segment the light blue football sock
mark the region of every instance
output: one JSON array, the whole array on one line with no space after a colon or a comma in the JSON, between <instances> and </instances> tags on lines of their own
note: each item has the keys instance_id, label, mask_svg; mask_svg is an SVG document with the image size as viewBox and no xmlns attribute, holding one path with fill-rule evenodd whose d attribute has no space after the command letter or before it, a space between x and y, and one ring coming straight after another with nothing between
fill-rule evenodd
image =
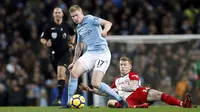
<instances>
[{"instance_id":1,"label":"light blue football sock","mask_svg":"<svg viewBox=\"0 0 200 112\"><path fill-rule=\"evenodd\" d=\"M68 99L67 104L69 104L70 100L75 93L77 89L78 82L78 78L74 78L70 76L69 80L68 91Z\"/></svg>"},{"instance_id":2,"label":"light blue football sock","mask_svg":"<svg viewBox=\"0 0 200 112\"><path fill-rule=\"evenodd\" d=\"M99 89L100 91L107 94L108 95L113 97L118 101L122 100L122 98L112 89L106 84L102 82L101 83Z\"/></svg>"}]
</instances>

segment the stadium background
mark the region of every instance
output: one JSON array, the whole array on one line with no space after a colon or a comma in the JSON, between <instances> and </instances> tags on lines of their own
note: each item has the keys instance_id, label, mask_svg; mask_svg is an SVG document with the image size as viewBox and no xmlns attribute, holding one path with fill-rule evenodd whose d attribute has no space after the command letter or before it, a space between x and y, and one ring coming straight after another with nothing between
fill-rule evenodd
<instances>
[{"instance_id":1,"label":"stadium background","mask_svg":"<svg viewBox=\"0 0 200 112\"><path fill-rule=\"evenodd\" d=\"M23 105L35 105L46 106L50 104L55 94L56 89L56 76L48 60L47 49L46 47L41 45L39 41L42 29L48 21L52 20L52 9L56 6L61 7L66 15L64 20L73 26L75 26L72 22L67 9L73 4L79 4L84 10L85 14L91 14L110 20L113 24L112 30L108 33L111 35L143 35L166 34L200 34L200 9L198 4L198 0L4 0L0 0L0 106L6 105L10 106ZM200 58L200 51L199 53L200 43L199 39L194 41L189 41L173 45L167 44L163 46L157 45L138 44L133 51L127 51L127 44L123 44L109 43L112 53L112 61L104 81L110 84L114 77L118 75L118 60L120 56L127 55L133 59L133 69L140 75L142 83L143 84L170 94L182 99L185 92L191 92L193 99L193 103L200 104L200 97L197 74L194 66Z\"/></svg>"}]
</instances>

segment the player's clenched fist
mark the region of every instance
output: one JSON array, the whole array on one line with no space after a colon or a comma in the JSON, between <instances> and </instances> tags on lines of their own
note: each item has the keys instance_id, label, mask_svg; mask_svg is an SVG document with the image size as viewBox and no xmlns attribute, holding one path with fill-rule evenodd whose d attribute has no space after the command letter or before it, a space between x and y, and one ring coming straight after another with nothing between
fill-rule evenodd
<instances>
[{"instance_id":1,"label":"player's clenched fist","mask_svg":"<svg viewBox=\"0 0 200 112\"><path fill-rule=\"evenodd\" d=\"M103 37L106 37L107 35L107 31L104 31L104 29L101 33L102 38Z\"/></svg>"},{"instance_id":2,"label":"player's clenched fist","mask_svg":"<svg viewBox=\"0 0 200 112\"><path fill-rule=\"evenodd\" d=\"M52 43L50 39L49 39L46 44L48 46L46 47L51 47L52 45Z\"/></svg>"},{"instance_id":3,"label":"player's clenched fist","mask_svg":"<svg viewBox=\"0 0 200 112\"><path fill-rule=\"evenodd\" d=\"M74 64L72 63L68 66L68 70L71 70Z\"/></svg>"}]
</instances>

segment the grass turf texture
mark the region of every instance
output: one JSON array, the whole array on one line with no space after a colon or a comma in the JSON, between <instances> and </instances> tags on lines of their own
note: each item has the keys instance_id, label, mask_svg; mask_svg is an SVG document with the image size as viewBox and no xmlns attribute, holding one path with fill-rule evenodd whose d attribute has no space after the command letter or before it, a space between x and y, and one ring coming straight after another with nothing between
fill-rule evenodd
<instances>
[{"instance_id":1,"label":"grass turf texture","mask_svg":"<svg viewBox=\"0 0 200 112\"><path fill-rule=\"evenodd\" d=\"M186 109L188 108L183 108L168 106L151 106L151 107L144 109L138 109L140 108L134 109L130 109L132 108L126 109L113 109L105 107L98 108L96 107L86 107L82 109L58 109L61 107L0 107L0 112L200 112L200 106L196 107L198 108L194 108Z\"/></svg>"}]
</instances>

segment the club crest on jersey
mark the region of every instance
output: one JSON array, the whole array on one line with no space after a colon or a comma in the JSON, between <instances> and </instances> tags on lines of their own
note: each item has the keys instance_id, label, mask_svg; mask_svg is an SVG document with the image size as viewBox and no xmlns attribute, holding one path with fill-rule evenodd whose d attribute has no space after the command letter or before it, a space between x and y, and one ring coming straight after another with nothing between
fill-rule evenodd
<instances>
[{"instance_id":1,"label":"club crest on jersey","mask_svg":"<svg viewBox=\"0 0 200 112\"><path fill-rule=\"evenodd\" d=\"M56 39L57 37L57 33L56 32L52 32L51 35L53 39Z\"/></svg>"},{"instance_id":2,"label":"club crest on jersey","mask_svg":"<svg viewBox=\"0 0 200 112\"><path fill-rule=\"evenodd\" d=\"M62 37L65 38L66 38L66 33L63 33Z\"/></svg>"}]
</instances>

